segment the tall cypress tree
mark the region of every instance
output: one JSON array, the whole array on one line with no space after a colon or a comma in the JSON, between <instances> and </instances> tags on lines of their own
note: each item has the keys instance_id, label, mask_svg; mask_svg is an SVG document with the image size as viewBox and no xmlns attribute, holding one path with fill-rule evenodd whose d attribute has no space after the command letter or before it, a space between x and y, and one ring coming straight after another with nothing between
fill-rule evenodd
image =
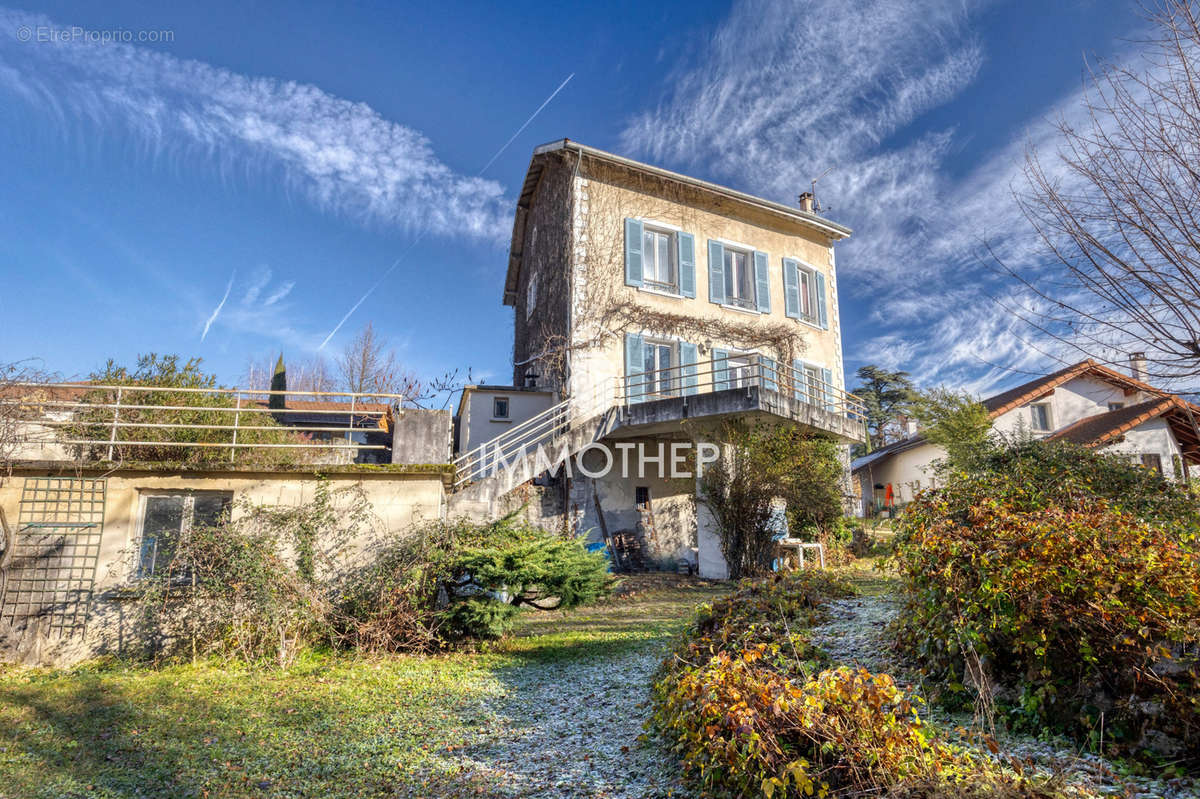
<instances>
[{"instance_id":1,"label":"tall cypress tree","mask_svg":"<svg viewBox=\"0 0 1200 799\"><path fill-rule=\"evenodd\" d=\"M282 352L277 361L271 381L270 390L274 392L285 392L287 388L286 371ZM285 398L285 394L271 394L268 403L268 408L281 410L286 408Z\"/></svg>"}]
</instances>

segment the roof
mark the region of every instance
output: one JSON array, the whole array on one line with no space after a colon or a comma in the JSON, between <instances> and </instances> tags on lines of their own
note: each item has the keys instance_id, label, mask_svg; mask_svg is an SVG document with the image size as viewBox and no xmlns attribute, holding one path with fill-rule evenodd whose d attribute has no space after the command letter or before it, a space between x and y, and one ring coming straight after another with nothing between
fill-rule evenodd
<instances>
[{"instance_id":1,"label":"roof","mask_svg":"<svg viewBox=\"0 0 1200 799\"><path fill-rule=\"evenodd\" d=\"M522 258L526 219L542 175L543 167L550 156L557 153L573 152L649 175L674 182L800 223L835 240L846 238L852 233L851 229L806 211L631 159L563 138L535 148L517 203L502 304L515 305Z\"/></svg>"},{"instance_id":2,"label":"roof","mask_svg":"<svg viewBox=\"0 0 1200 799\"><path fill-rule=\"evenodd\" d=\"M1197 433L1193 420L1200 420L1200 408L1178 397L1169 395L1155 397L1144 402L1083 418L1070 425L1051 434L1046 440L1068 441L1089 447L1100 447L1117 441L1126 433L1151 420L1162 417L1171 428L1174 435L1186 455L1193 460L1200 458L1200 437Z\"/></svg>"},{"instance_id":3,"label":"roof","mask_svg":"<svg viewBox=\"0 0 1200 799\"><path fill-rule=\"evenodd\" d=\"M1092 359L1088 359L1006 390L981 401L992 419L1050 394L1059 386L1081 376L1092 376L1118 386L1130 393L1140 391L1155 395L1158 399L1081 420L1053 434L1049 439L1056 439L1063 435L1065 440L1075 440L1064 435L1070 430L1092 419L1098 419L1154 403L1178 398L1142 381L1123 374ZM925 440L921 434L917 434L885 446L852 462L852 471L856 471L870 464L897 453L924 444ZM1143 419L1125 429L1131 429L1142 423ZM1098 446L1100 443L1088 443L1087 446ZM1097 426L1108 423L1097 421ZM1187 405L1181 400L1177 401L1182 405ZM1086 436L1086 431L1078 434ZM1200 418L1200 407L1197 412Z\"/></svg>"}]
</instances>

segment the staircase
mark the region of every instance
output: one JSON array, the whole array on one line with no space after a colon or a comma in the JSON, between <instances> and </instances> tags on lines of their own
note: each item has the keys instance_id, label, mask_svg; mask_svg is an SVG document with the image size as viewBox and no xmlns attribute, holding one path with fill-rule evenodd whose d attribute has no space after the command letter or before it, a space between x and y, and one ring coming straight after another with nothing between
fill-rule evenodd
<instances>
[{"instance_id":1,"label":"staircase","mask_svg":"<svg viewBox=\"0 0 1200 799\"><path fill-rule=\"evenodd\" d=\"M619 419L620 410L615 403L615 387L612 379L598 384L590 395L569 398L456 458L454 483L447 499L449 516L466 515L478 518L491 518L498 515L498 502L506 495L548 469L553 469L567 458L572 458L587 445L601 439L612 430Z\"/></svg>"}]
</instances>

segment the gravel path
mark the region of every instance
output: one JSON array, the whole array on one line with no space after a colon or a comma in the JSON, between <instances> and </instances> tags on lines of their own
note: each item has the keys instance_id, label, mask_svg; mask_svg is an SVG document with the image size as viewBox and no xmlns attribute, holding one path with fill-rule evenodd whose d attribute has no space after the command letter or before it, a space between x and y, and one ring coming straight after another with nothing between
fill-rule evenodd
<instances>
[{"instance_id":1,"label":"gravel path","mask_svg":"<svg viewBox=\"0 0 1200 799\"><path fill-rule=\"evenodd\" d=\"M492 708L484 739L463 751L464 771L473 775L472 781L486 783L486 795L496 797L595 797L599 799L627 799L689 795L677 778L677 768L658 747L637 741L649 712L645 704L651 677L662 654L658 649L556 663L536 664L510 668L500 674L506 692Z\"/></svg>"}]
</instances>

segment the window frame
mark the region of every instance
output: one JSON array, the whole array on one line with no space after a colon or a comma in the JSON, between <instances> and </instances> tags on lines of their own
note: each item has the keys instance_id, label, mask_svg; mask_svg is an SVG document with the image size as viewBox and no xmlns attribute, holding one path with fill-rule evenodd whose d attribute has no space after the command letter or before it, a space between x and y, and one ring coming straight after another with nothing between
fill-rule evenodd
<instances>
[{"instance_id":1,"label":"window frame","mask_svg":"<svg viewBox=\"0 0 1200 799\"><path fill-rule=\"evenodd\" d=\"M678 231L662 224L641 219L642 225L642 290L671 297L681 297ZM667 243L668 270L673 280L664 282L648 276L650 269L648 258L649 252L646 246L647 236L656 236L665 238ZM654 263L658 267L657 248L655 248Z\"/></svg>"},{"instance_id":2,"label":"window frame","mask_svg":"<svg viewBox=\"0 0 1200 799\"><path fill-rule=\"evenodd\" d=\"M680 350L678 341L662 338L643 337L642 346L642 369L640 373L643 378L643 396L650 398L674 397L680 394L682 378L682 368ZM654 370L647 371L644 366L647 353L654 351L654 364L659 365L659 348L667 348L670 352L671 364L666 367L659 366ZM666 393L660 390L659 377L647 378L647 375L655 374L664 369L675 370L665 375L668 381Z\"/></svg>"},{"instance_id":3,"label":"window frame","mask_svg":"<svg viewBox=\"0 0 1200 799\"><path fill-rule=\"evenodd\" d=\"M530 318L537 302L538 278L538 273L534 272L530 277L526 287L526 320Z\"/></svg>"},{"instance_id":4,"label":"window frame","mask_svg":"<svg viewBox=\"0 0 1200 799\"><path fill-rule=\"evenodd\" d=\"M1031 431L1039 433L1048 433L1053 431L1053 417L1051 404L1047 402L1038 402L1029 404ZM1036 418L1037 414L1035 409L1043 409L1045 418L1045 427L1038 427Z\"/></svg>"},{"instance_id":5,"label":"window frame","mask_svg":"<svg viewBox=\"0 0 1200 799\"><path fill-rule=\"evenodd\" d=\"M150 500L156 498L168 498L181 497L183 501L183 512L178 533L180 538L190 533L195 521L195 499L200 496L213 496L225 498L225 510L231 511L234 498L234 491L204 490L170 490L156 489L139 492L138 515L136 529L135 561L132 565L131 582L138 583L153 579L157 562L157 546L151 570L147 573L143 572L142 563L146 518Z\"/></svg>"},{"instance_id":6,"label":"window frame","mask_svg":"<svg viewBox=\"0 0 1200 799\"><path fill-rule=\"evenodd\" d=\"M493 396L492 413L491 419L494 421L511 421L511 398L508 396ZM497 412L498 403L503 403L505 412L501 414Z\"/></svg>"},{"instance_id":7,"label":"window frame","mask_svg":"<svg viewBox=\"0 0 1200 799\"><path fill-rule=\"evenodd\" d=\"M1125 406L1125 402L1107 402L1107 409L1109 413L1114 411L1123 409Z\"/></svg>"},{"instance_id":8,"label":"window frame","mask_svg":"<svg viewBox=\"0 0 1200 799\"><path fill-rule=\"evenodd\" d=\"M744 245L729 243L721 239L723 247L723 272L725 284L725 298L724 307L759 314L757 292L757 277L755 271L754 256L755 250ZM745 271L748 278L749 297L735 297L730 290L731 285L737 286L731 279L732 269L732 263L731 256L736 254L744 257Z\"/></svg>"}]
</instances>

